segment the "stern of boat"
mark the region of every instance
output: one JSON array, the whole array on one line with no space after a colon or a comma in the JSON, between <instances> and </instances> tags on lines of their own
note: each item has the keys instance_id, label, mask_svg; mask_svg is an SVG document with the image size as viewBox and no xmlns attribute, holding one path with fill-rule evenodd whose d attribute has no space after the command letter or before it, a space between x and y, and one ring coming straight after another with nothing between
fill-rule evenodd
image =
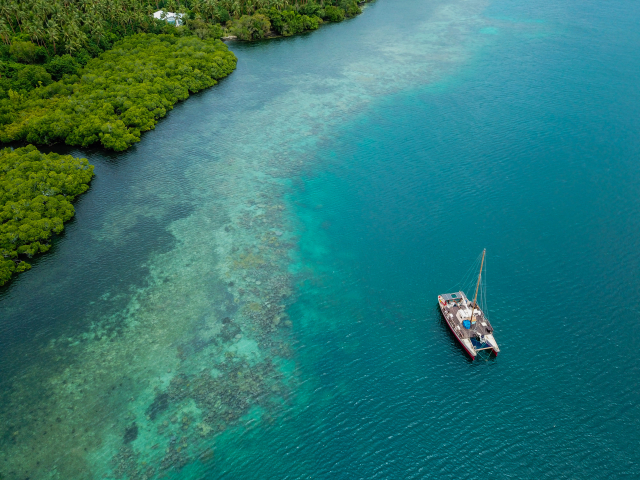
<instances>
[{"instance_id":1,"label":"stern of boat","mask_svg":"<svg viewBox=\"0 0 640 480\"><path fill-rule=\"evenodd\" d=\"M498 354L500 351L499 347L497 343L497 342L492 334L488 334L490 335L485 335L485 338L492 347L492 351L494 355L494 356L498 356Z\"/></svg>"}]
</instances>

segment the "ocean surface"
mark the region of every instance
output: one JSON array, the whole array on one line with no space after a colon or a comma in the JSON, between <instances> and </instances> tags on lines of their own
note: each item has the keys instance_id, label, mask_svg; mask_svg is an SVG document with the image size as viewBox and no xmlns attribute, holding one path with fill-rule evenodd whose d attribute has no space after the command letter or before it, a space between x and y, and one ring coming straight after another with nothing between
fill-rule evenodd
<instances>
[{"instance_id":1,"label":"ocean surface","mask_svg":"<svg viewBox=\"0 0 640 480\"><path fill-rule=\"evenodd\" d=\"M640 368L638 363L640 308L640 5L637 1L377 0L360 17L306 35L257 43L229 43L239 60L237 70L218 85L180 104L126 154L71 150L97 166L91 189L76 202L76 216L50 250L0 293L0 479L407 479L411 478L582 479L640 478ZM499 357L471 362L446 329L437 307L437 295L456 288L483 249L487 249L487 305L501 351Z\"/></svg>"}]
</instances>

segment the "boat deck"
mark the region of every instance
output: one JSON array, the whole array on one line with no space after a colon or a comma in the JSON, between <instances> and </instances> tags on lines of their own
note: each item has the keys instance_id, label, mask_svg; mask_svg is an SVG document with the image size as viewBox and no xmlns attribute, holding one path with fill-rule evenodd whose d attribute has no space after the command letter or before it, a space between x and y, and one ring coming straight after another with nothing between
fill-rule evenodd
<instances>
[{"instance_id":1,"label":"boat deck","mask_svg":"<svg viewBox=\"0 0 640 480\"><path fill-rule=\"evenodd\" d=\"M480 309L475 310L478 312L475 316L476 321L474 326L469 329L464 328L462 321L458 316L460 308L458 305L452 302L447 302L444 306L440 303L440 307L445 319L450 325L452 330L462 339L470 339L478 334L483 335L493 334L493 328L488 320Z\"/></svg>"}]
</instances>

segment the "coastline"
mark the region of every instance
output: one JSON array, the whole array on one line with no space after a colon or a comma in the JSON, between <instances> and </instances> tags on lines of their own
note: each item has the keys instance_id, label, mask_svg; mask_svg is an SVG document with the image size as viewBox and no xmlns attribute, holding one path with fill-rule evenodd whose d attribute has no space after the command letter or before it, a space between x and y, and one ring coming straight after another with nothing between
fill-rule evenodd
<instances>
[{"instance_id":1,"label":"coastline","mask_svg":"<svg viewBox=\"0 0 640 480\"><path fill-rule=\"evenodd\" d=\"M181 103L140 142L121 154L94 148L65 151L96 166L90 190L75 203L76 217L30 272L0 290L0 477L4 480L175 480L281 478L293 479L467 477L471 474L512 478L639 477L640 413L630 376L636 371L633 315L617 313L619 292L640 289L635 265L640 265L637 183L638 131L637 74L637 3L490 2L479 0L377 2L360 20L289 40L232 43L239 60L237 74ZM479 248L487 247L490 317L504 343L500 357L489 362L468 362L450 335L432 299L460 278ZM564 340L562 348L533 352L527 329L536 324L538 345ZM469 219L474 235L461 235L461 219ZM522 291L533 308L521 309Z\"/></svg>"},{"instance_id":2,"label":"coastline","mask_svg":"<svg viewBox=\"0 0 640 480\"><path fill-rule=\"evenodd\" d=\"M187 89L183 87L183 92L160 101L153 99L154 107L148 107L149 100L139 108L130 108L118 115L92 119L94 125L88 128L90 132L75 133L86 128L79 125L73 128L77 131L60 136L60 132L56 132L57 138L51 133L60 129L55 125L84 122L84 119L75 119L77 107L71 107L68 117L47 119L47 112L55 109L57 114L64 106L64 98L67 94L71 100L81 89L87 90L86 78L97 76L86 70L91 66L99 71L100 63L109 65L111 61L122 64L122 59L110 59L112 49L120 49L136 36L130 36L118 43L95 59L89 62L80 74L84 79L72 84L73 78L47 86L31 102L31 106L23 107L27 102L25 95L9 90L10 101L15 103L14 98L19 98L17 105L21 106L14 123L2 125L0 136L3 144L42 145L42 141L50 147L61 141L72 146L88 147L97 142L101 143L103 148L122 151L127 149L140 140L141 133L153 129L158 121L163 118L175 102L187 100L189 95L216 84L218 80L232 73L227 69L221 73L217 73L204 82L189 78ZM17 265L10 270L17 274L29 268L29 264L19 256L12 260ZM279 35L271 29L263 40L278 38L291 35ZM90 92L86 99L81 98L74 103L79 105L85 103L94 95L89 86ZM5 117L17 107L3 105L3 112ZM233 35L222 37L223 42L237 41L239 37ZM207 68L200 65L194 65L195 72ZM11 282L12 273L0 286ZM234 64L231 70L235 69L235 57L230 51ZM96 104L90 111L96 111L100 105ZM153 109L152 116L145 108ZM43 132L40 126L48 123ZM183 86L187 79L181 78ZM359 2L360 7L367 2ZM167 76L168 71L159 77ZM116 86L122 80L116 80ZM93 88L102 88L101 84ZM10 260L5 256L5 262Z\"/></svg>"},{"instance_id":3,"label":"coastline","mask_svg":"<svg viewBox=\"0 0 640 480\"><path fill-rule=\"evenodd\" d=\"M42 479L47 473L45 465L56 462L57 475L63 479L88 470L95 477L151 477L203 465L213 468L219 460L213 452L223 437L280 422L301 394L296 353L296 330L311 319L289 316L288 306L295 300L295 286L310 270L299 262L299 222L287 197L291 183L319 161L313 155L347 118L356 118L376 99L411 86L416 77L435 76L433 64L407 70L408 62L399 61L416 47L410 41L394 46L402 51L372 50L366 41L357 55L341 58L340 67L329 75L322 71L299 76L284 94L279 88L280 77L269 80L275 94L265 92L237 110L231 97L226 112L215 113L219 93L182 104L184 123L191 113L199 113L194 124L177 123L181 135L160 138L169 122L159 123L156 143L142 142L136 150L145 150L153 160L140 167L138 184L122 194L123 204L106 215L96 240L116 243L127 231L122 218L134 225L137 217L162 217L155 209L181 201L189 205L189 213L166 224L173 240L167 251L155 253L142 263L148 271L143 284L125 292L107 287L98 298L126 297L125 305L112 311L90 307L81 317L79 331L52 335L34 363L24 368L2 395L3 417L21 420L7 423L10 442L3 451L0 463ZM234 77L234 92L260 92L270 71L265 69L260 76ZM174 158L189 165L180 175L181 185L159 183L151 173L158 168L167 168L162 178L175 176L173 169L163 166ZM445 31L427 38L436 45L451 37ZM456 67L466 58L462 55L450 60ZM37 408L37 415L29 417L32 408Z\"/></svg>"}]
</instances>

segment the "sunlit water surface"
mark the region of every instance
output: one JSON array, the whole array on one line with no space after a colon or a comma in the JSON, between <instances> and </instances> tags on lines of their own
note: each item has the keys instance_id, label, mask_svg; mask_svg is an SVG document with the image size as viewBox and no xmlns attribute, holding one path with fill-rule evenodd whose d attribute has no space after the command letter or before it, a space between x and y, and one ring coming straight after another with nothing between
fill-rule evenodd
<instances>
[{"instance_id":1,"label":"sunlit water surface","mask_svg":"<svg viewBox=\"0 0 640 480\"><path fill-rule=\"evenodd\" d=\"M640 478L640 429L639 389L640 240L640 55L639 6L638 2L466 0L379 0L357 18L299 37L254 44L231 44L239 59L238 70L217 86L182 103L135 147L123 155L73 151L96 164L96 180L76 205L76 216L51 251L0 293L0 479L401 478ZM436 296L454 287L484 247L488 253L488 305L502 353L496 360L470 362L446 330L436 307Z\"/></svg>"}]
</instances>

